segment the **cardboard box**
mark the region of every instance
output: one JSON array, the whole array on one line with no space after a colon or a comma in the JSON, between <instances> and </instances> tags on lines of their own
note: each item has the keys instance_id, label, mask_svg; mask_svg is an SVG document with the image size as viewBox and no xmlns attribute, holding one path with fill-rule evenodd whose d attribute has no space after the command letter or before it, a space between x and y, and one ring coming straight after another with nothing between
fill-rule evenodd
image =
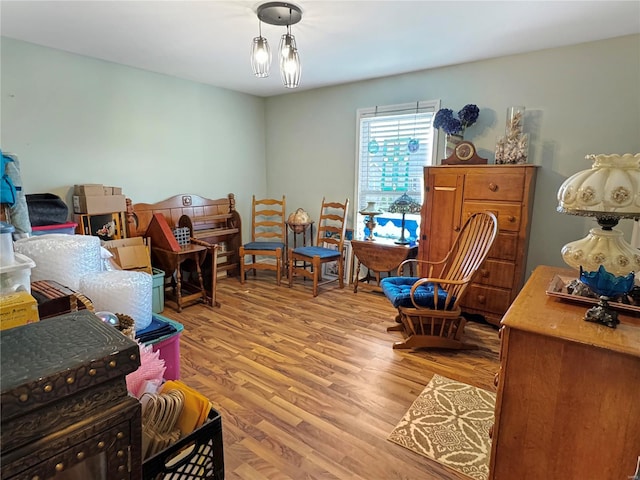
<instances>
[{"instance_id":1,"label":"cardboard box","mask_svg":"<svg viewBox=\"0 0 640 480\"><path fill-rule=\"evenodd\" d=\"M0 330L3 330L20 326L39 321L38 307L36 299L26 291L20 291L0 296Z\"/></svg>"},{"instance_id":2,"label":"cardboard box","mask_svg":"<svg viewBox=\"0 0 640 480\"><path fill-rule=\"evenodd\" d=\"M77 195L73 195L73 205L74 213L81 214L103 214L115 212L121 212L126 210L126 201L124 195L97 195L93 196Z\"/></svg>"},{"instance_id":3,"label":"cardboard box","mask_svg":"<svg viewBox=\"0 0 640 480\"><path fill-rule=\"evenodd\" d=\"M109 252L113 254L113 260L118 266L124 270L140 271L152 274L152 268L148 243L143 237L134 237L102 242L102 246L106 248Z\"/></svg>"},{"instance_id":4,"label":"cardboard box","mask_svg":"<svg viewBox=\"0 0 640 480\"><path fill-rule=\"evenodd\" d=\"M74 195L83 196L81 195L88 196L100 196L104 195L103 184L76 184L74 187Z\"/></svg>"}]
</instances>

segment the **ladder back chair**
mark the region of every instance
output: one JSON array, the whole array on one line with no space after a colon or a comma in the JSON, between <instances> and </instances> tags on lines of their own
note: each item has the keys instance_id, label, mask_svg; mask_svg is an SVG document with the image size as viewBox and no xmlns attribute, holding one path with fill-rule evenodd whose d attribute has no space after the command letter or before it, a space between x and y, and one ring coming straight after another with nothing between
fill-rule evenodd
<instances>
[{"instance_id":1,"label":"ladder back chair","mask_svg":"<svg viewBox=\"0 0 640 480\"><path fill-rule=\"evenodd\" d=\"M286 201L284 194L281 200L272 198L256 199L254 194L252 201L252 220L251 241L239 247L240 267L240 283L245 284L246 272L253 270L254 276L257 274L257 270L268 270L275 271L277 286L281 283L283 261L286 254L285 243L285 236L287 232L285 223ZM268 262L263 258L256 257L272 257L276 263ZM246 263L245 256L251 256L251 263Z\"/></svg>"},{"instance_id":2,"label":"ladder back chair","mask_svg":"<svg viewBox=\"0 0 640 480\"><path fill-rule=\"evenodd\" d=\"M346 228L346 221L349 201L347 197L344 203L328 202L323 198L318 222L316 246L306 246L289 249L288 257L289 269L289 287L293 286L293 277L299 275L313 280L313 296L318 296L318 286L334 280L319 283L322 279L322 265L329 262L337 262L338 268L338 279L340 288L344 288L344 257L343 253Z\"/></svg>"},{"instance_id":3,"label":"ladder back chair","mask_svg":"<svg viewBox=\"0 0 640 480\"><path fill-rule=\"evenodd\" d=\"M398 268L398 276L384 278L381 282L383 293L398 310L396 325L389 327L386 331L401 331L405 337L404 341L395 342L393 348L448 348L452 349L477 348L477 346L462 341L466 319L462 316L460 305L468 288L494 242L498 229L497 219L492 212L479 212L471 215L466 221L445 258L439 261L427 261L412 259L402 262ZM420 277L401 277L405 264L417 263ZM440 271L438 277L434 277L434 271Z\"/></svg>"}]
</instances>

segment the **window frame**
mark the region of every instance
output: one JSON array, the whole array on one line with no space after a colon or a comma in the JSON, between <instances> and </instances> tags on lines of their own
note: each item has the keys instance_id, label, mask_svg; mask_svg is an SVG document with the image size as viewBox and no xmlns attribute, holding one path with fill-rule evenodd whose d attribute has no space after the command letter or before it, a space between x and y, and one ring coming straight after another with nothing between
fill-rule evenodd
<instances>
[{"instance_id":1,"label":"window frame","mask_svg":"<svg viewBox=\"0 0 640 480\"><path fill-rule=\"evenodd\" d=\"M436 165L438 138L438 129L433 128L433 118L440 107L440 99L436 100L425 100L416 102L363 108L357 109L356 122L355 183L355 196L353 204L354 232L354 238L364 239L364 225L365 217L358 212L367 204L361 193L361 169L363 144L368 138L362 138L362 120L378 117L411 116L420 113L431 113L432 117L428 129L427 138L431 140L431 144L426 146L427 150L424 166ZM415 199L422 204L424 200L424 179L421 173L419 177L420 186L420 198ZM420 214L406 214L406 219L416 221L419 229ZM385 212L383 218L392 219L400 219L402 215ZM406 190L398 190L399 197ZM384 196L382 188L379 196Z\"/></svg>"}]
</instances>

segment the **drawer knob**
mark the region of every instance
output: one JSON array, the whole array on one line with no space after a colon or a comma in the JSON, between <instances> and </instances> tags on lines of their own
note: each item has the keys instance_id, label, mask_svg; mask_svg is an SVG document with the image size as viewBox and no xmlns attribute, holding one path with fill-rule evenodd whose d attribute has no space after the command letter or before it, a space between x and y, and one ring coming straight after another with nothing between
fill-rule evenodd
<instances>
[{"instance_id":1,"label":"drawer knob","mask_svg":"<svg viewBox=\"0 0 640 480\"><path fill-rule=\"evenodd\" d=\"M481 269L480 274L481 272L481 277L486 278L490 277L489 276L489 271L485 269Z\"/></svg>"},{"instance_id":2,"label":"drawer knob","mask_svg":"<svg viewBox=\"0 0 640 480\"><path fill-rule=\"evenodd\" d=\"M508 219L509 222L514 223L516 221L516 217L514 216L509 216Z\"/></svg>"},{"instance_id":3,"label":"drawer knob","mask_svg":"<svg viewBox=\"0 0 640 480\"><path fill-rule=\"evenodd\" d=\"M460 226L455 226L453 230L456 232L459 232L461 228Z\"/></svg>"},{"instance_id":4,"label":"drawer knob","mask_svg":"<svg viewBox=\"0 0 640 480\"><path fill-rule=\"evenodd\" d=\"M477 299L479 304L484 304L486 303L486 299L485 295L478 295Z\"/></svg>"},{"instance_id":5,"label":"drawer knob","mask_svg":"<svg viewBox=\"0 0 640 480\"><path fill-rule=\"evenodd\" d=\"M489 185L489 189L493 192L496 192L498 189L498 185L494 183L490 183Z\"/></svg>"}]
</instances>

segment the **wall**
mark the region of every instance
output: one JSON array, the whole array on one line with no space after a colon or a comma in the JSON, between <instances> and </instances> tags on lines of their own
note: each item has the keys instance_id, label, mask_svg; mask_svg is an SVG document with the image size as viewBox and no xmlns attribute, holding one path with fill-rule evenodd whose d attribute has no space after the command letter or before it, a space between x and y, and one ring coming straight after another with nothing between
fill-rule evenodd
<instances>
[{"instance_id":1,"label":"wall","mask_svg":"<svg viewBox=\"0 0 640 480\"><path fill-rule=\"evenodd\" d=\"M591 220L556 213L556 191L566 177L589 166L583 157L590 153L640 153L640 35L614 39L308 91L304 91L263 99L3 38L1 48L1 148L19 154L26 193L53 192L64 197L73 183L104 183L120 185L135 202L155 202L173 194L188 192L215 198L235 192L246 233L252 194L286 195L289 212L303 206L316 219L322 197L341 200L354 197L356 137L356 112L358 108L440 98L443 106L457 110L467 103L476 103L481 109L479 121L467 130L465 137L475 143L481 155L493 161L494 140L503 133L507 106L524 105L527 109L525 128L531 135L530 162L539 166L527 271L539 264L564 265L559 254L562 245L585 235L596 224ZM622 222L630 240L631 221Z\"/></svg>"},{"instance_id":2,"label":"wall","mask_svg":"<svg viewBox=\"0 0 640 480\"><path fill-rule=\"evenodd\" d=\"M457 110L469 102L480 106L479 121L466 131L465 138L475 143L480 154L493 163L496 138L504 133L507 107L518 104L526 106L525 131L530 133L530 163L539 165L527 273L540 264L566 266L559 255L562 245L586 235L589 229L598 225L593 220L556 213L557 189L567 177L591 165L583 158L590 153L640 153L640 36L634 35L609 40L495 59L275 97L267 98L267 128L268 188L271 195L287 194L287 203L291 209L303 207L316 219L322 196L332 199L354 198L356 140L356 112L358 108L441 98L441 106ZM621 225L630 241L631 221L623 221ZM443 157L444 135L440 135L438 159Z\"/></svg>"},{"instance_id":3,"label":"wall","mask_svg":"<svg viewBox=\"0 0 640 480\"><path fill-rule=\"evenodd\" d=\"M0 147L5 151L17 154L21 165L21 175L26 193L50 192L59 195L71 206L70 189L74 183L99 183L123 187L123 192L135 202L152 203L180 193L191 193L210 198L221 198L232 192L236 195L238 208L243 219L250 219L251 194L266 194L266 167L264 113L264 100L257 97L63 52L9 39L1 38L1 127Z\"/></svg>"}]
</instances>

